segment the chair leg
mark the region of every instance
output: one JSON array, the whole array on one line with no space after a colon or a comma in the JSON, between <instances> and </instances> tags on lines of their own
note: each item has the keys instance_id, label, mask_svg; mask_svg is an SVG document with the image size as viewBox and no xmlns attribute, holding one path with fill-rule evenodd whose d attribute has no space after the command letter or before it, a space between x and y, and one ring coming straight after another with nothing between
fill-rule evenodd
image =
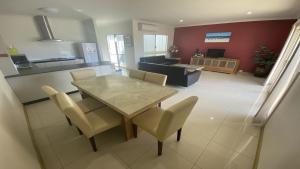
<instances>
[{"instance_id":1,"label":"chair leg","mask_svg":"<svg viewBox=\"0 0 300 169\"><path fill-rule=\"evenodd\" d=\"M77 129L80 135L82 135L83 134L81 130L77 127Z\"/></svg>"},{"instance_id":2,"label":"chair leg","mask_svg":"<svg viewBox=\"0 0 300 169\"><path fill-rule=\"evenodd\" d=\"M158 107L161 107L161 103L162 102L158 103Z\"/></svg>"},{"instance_id":3,"label":"chair leg","mask_svg":"<svg viewBox=\"0 0 300 169\"><path fill-rule=\"evenodd\" d=\"M181 137L181 133L182 129L181 127L177 132L177 141L180 141Z\"/></svg>"},{"instance_id":4,"label":"chair leg","mask_svg":"<svg viewBox=\"0 0 300 169\"><path fill-rule=\"evenodd\" d=\"M94 152L97 152L97 148L96 143L94 137L90 137L92 138L89 138L90 143Z\"/></svg>"},{"instance_id":5,"label":"chair leg","mask_svg":"<svg viewBox=\"0 0 300 169\"><path fill-rule=\"evenodd\" d=\"M134 124L133 125L133 133L135 138L139 137L138 136L138 133L137 132L138 126Z\"/></svg>"},{"instance_id":6,"label":"chair leg","mask_svg":"<svg viewBox=\"0 0 300 169\"><path fill-rule=\"evenodd\" d=\"M80 92L82 99L85 99L89 97L87 94L81 91Z\"/></svg>"},{"instance_id":7,"label":"chair leg","mask_svg":"<svg viewBox=\"0 0 300 169\"><path fill-rule=\"evenodd\" d=\"M72 126L72 123L70 119L66 116L65 116L67 120L69 125Z\"/></svg>"},{"instance_id":8,"label":"chair leg","mask_svg":"<svg viewBox=\"0 0 300 169\"><path fill-rule=\"evenodd\" d=\"M163 142L159 141L158 142L158 156L161 156L162 154Z\"/></svg>"}]
</instances>

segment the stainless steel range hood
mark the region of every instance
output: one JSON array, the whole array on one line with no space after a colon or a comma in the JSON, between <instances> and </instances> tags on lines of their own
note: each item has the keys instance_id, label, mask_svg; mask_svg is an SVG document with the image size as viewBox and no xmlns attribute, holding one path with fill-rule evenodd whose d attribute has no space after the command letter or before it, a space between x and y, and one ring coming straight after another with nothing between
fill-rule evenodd
<instances>
[{"instance_id":1,"label":"stainless steel range hood","mask_svg":"<svg viewBox=\"0 0 300 169\"><path fill-rule=\"evenodd\" d=\"M54 36L49 23L48 18L47 16L39 15L35 16L34 17L34 18L39 29L41 38L40 41L56 41L58 42L63 40L60 39L56 39Z\"/></svg>"}]
</instances>

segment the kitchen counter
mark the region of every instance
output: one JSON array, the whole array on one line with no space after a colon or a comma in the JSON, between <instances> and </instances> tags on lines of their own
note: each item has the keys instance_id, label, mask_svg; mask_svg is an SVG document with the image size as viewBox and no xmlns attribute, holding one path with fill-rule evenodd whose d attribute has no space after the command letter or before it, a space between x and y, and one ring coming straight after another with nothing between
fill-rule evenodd
<instances>
[{"instance_id":1,"label":"kitchen counter","mask_svg":"<svg viewBox=\"0 0 300 169\"><path fill-rule=\"evenodd\" d=\"M6 79L18 97L21 102L25 104L33 103L40 100L43 100L48 97L41 89L42 85L47 85L51 86L57 90L67 93L73 92L79 90L71 84L73 80L70 74L70 72L74 71L87 69L91 69L95 70L97 76L101 76L115 73L114 65L109 62L98 62L100 63L86 64L87 63L82 64L78 64L50 67L40 68L36 66L32 67L33 68L21 69L19 70L19 74L5 77Z\"/></svg>"},{"instance_id":2,"label":"kitchen counter","mask_svg":"<svg viewBox=\"0 0 300 169\"><path fill-rule=\"evenodd\" d=\"M72 60L81 59L79 58L73 57L75 58L54 58L48 59L38 60L34 60L30 62L33 63L38 63L53 62L64 61L68 61Z\"/></svg>"},{"instance_id":3,"label":"kitchen counter","mask_svg":"<svg viewBox=\"0 0 300 169\"><path fill-rule=\"evenodd\" d=\"M5 78L9 78L22 76L26 76L30 75L46 73L60 71L76 69L83 68L98 66L105 65L111 65L111 62L99 62L97 63L86 63L70 65L59 66L43 68L40 68L36 66L29 68L18 69L19 73L20 74L6 76Z\"/></svg>"}]
</instances>

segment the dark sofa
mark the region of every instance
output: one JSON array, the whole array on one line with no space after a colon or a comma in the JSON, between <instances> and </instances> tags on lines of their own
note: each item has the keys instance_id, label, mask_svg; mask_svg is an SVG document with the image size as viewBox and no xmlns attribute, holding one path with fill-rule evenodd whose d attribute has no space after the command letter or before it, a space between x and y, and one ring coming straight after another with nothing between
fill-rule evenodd
<instances>
[{"instance_id":1,"label":"dark sofa","mask_svg":"<svg viewBox=\"0 0 300 169\"><path fill-rule=\"evenodd\" d=\"M178 61L174 59L166 59L165 56L154 56L152 57L144 57L140 59L139 66L139 70L141 70L158 73L167 75L167 84L178 85L187 87L194 83L199 79L201 72L202 71L187 72L185 68L181 67L173 66L171 65L178 63Z\"/></svg>"}]
</instances>

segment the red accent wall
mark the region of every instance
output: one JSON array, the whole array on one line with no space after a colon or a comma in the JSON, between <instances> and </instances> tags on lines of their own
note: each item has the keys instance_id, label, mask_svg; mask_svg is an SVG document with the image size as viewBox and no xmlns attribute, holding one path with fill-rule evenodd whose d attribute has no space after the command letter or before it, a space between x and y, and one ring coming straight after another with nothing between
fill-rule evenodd
<instances>
[{"instance_id":1,"label":"red accent wall","mask_svg":"<svg viewBox=\"0 0 300 169\"><path fill-rule=\"evenodd\" d=\"M250 72L253 71L254 65L254 58L255 52L259 45L264 45L279 54L284 44L293 25L297 21L293 19L294 20L282 20L264 21L244 22L232 23L209 25L187 27L183 27L175 28L174 43L180 50L179 55L182 59L182 63L189 63L191 56L193 56L195 50L198 48L204 53L208 48L221 48L226 49L225 57L232 58L237 58L241 60L240 69ZM229 43L205 43L205 34L211 32L233 32Z\"/></svg>"}]
</instances>

